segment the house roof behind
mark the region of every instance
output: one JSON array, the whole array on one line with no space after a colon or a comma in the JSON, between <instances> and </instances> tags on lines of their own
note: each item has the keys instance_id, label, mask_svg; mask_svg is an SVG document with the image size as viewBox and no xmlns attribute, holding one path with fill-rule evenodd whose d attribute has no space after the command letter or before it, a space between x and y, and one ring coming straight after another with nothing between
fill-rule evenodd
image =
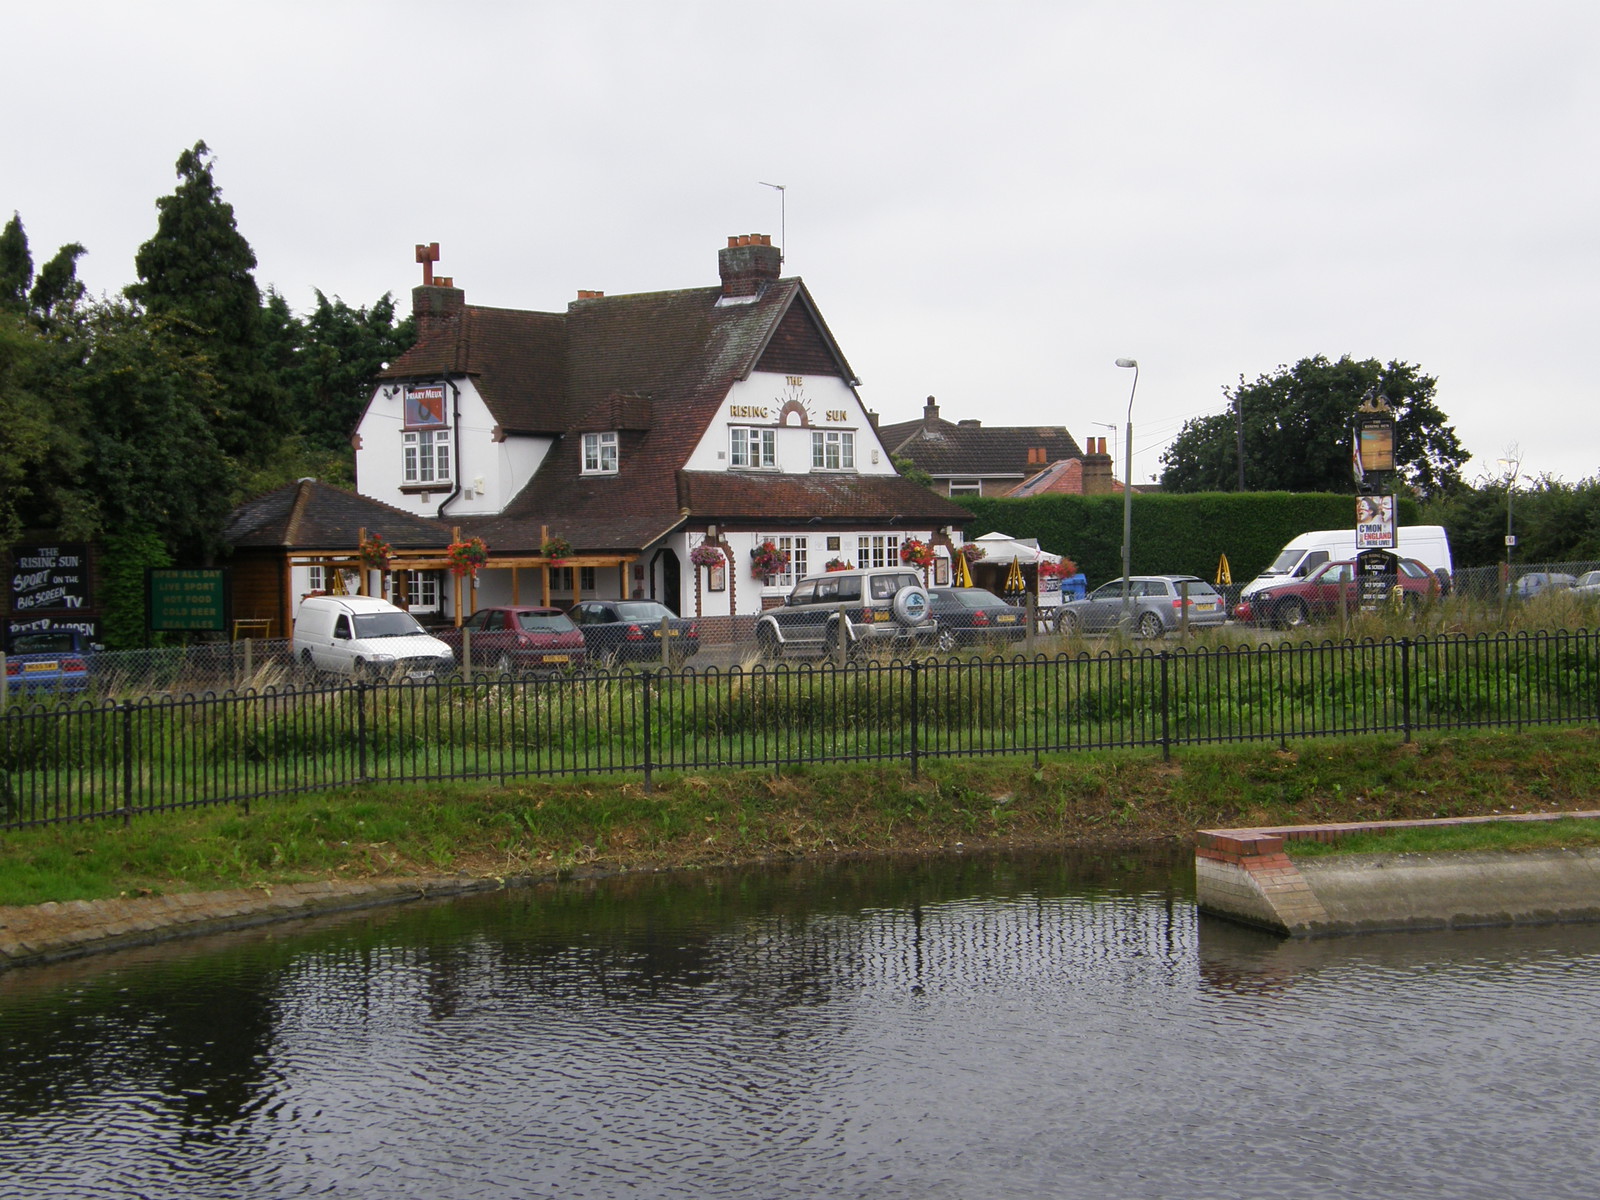
<instances>
[{"instance_id":1,"label":"house roof behind","mask_svg":"<svg viewBox=\"0 0 1600 1200\"><path fill-rule=\"evenodd\" d=\"M931 397L923 419L881 426L880 435L892 455L909 458L918 468L933 476L1014 476L1020 479L1038 471L1041 466L1062 459L1082 457L1082 449L1064 426L984 426L977 421L953 422L940 418Z\"/></svg>"}]
</instances>

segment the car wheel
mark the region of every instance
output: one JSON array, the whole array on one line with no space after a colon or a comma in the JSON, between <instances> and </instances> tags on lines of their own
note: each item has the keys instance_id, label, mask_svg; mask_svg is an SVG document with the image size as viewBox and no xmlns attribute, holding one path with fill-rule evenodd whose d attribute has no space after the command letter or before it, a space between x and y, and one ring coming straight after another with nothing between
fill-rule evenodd
<instances>
[{"instance_id":1,"label":"car wheel","mask_svg":"<svg viewBox=\"0 0 1600 1200\"><path fill-rule=\"evenodd\" d=\"M761 660L767 662L777 661L781 656L781 647L775 631L769 626L762 625L757 631L757 642L758 654Z\"/></svg>"},{"instance_id":2,"label":"car wheel","mask_svg":"<svg viewBox=\"0 0 1600 1200\"><path fill-rule=\"evenodd\" d=\"M1061 611L1055 618L1054 627L1056 634L1062 636L1069 636L1077 634L1079 630L1080 622L1078 615L1071 611Z\"/></svg>"},{"instance_id":3,"label":"car wheel","mask_svg":"<svg viewBox=\"0 0 1600 1200\"><path fill-rule=\"evenodd\" d=\"M1288 629L1304 627L1309 621L1309 613L1303 601L1292 597L1280 603L1275 615L1275 621L1280 627Z\"/></svg>"},{"instance_id":4,"label":"car wheel","mask_svg":"<svg viewBox=\"0 0 1600 1200\"><path fill-rule=\"evenodd\" d=\"M954 650L956 646L956 638L954 632L948 628L941 628L938 632L936 640L937 649L943 653L948 653Z\"/></svg>"},{"instance_id":5,"label":"car wheel","mask_svg":"<svg viewBox=\"0 0 1600 1200\"><path fill-rule=\"evenodd\" d=\"M1152 612L1145 612L1138 620L1137 631L1139 636L1146 639L1155 639L1163 637L1165 633L1165 628L1159 615Z\"/></svg>"},{"instance_id":6,"label":"car wheel","mask_svg":"<svg viewBox=\"0 0 1600 1200\"><path fill-rule=\"evenodd\" d=\"M921 624L928 619L930 602L926 589L915 585L906 585L897 591L891 601L891 610L896 620L903 626L914 627Z\"/></svg>"}]
</instances>

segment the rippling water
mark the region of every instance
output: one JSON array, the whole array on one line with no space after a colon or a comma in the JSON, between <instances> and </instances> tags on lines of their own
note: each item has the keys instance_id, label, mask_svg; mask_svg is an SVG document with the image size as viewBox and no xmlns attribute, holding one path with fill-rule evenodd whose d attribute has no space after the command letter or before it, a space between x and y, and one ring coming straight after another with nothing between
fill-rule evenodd
<instances>
[{"instance_id":1,"label":"rippling water","mask_svg":"<svg viewBox=\"0 0 1600 1200\"><path fill-rule=\"evenodd\" d=\"M1206 1197L1594 1197L1600 930L1590 927L1367 937L1294 944L1196 918L1188 859L1112 855L939 861L645 878L537 889L167 947L0 976L0 1194L9 1197Z\"/></svg>"}]
</instances>

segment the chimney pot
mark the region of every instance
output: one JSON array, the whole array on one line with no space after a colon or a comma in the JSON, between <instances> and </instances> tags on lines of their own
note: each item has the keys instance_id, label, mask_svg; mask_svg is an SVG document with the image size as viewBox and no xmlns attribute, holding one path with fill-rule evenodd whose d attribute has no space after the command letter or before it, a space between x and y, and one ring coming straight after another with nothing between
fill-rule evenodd
<instances>
[{"instance_id":1,"label":"chimney pot","mask_svg":"<svg viewBox=\"0 0 1600 1200\"><path fill-rule=\"evenodd\" d=\"M770 245L770 237L763 238L759 235L744 235L730 238L728 247L719 251L719 271L722 281L722 294L726 297L752 297L760 295L766 284L780 278L782 261L780 252Z\"/></svg>"}]
</instances>

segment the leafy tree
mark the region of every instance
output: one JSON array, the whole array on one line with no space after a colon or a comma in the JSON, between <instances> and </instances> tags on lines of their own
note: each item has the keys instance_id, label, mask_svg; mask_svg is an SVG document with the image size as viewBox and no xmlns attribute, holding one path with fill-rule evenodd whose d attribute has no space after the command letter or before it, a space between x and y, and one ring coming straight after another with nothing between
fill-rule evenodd
<instances>
[{"instance_id":1,"label":"leafy tree","mask_svg":"<svg viewBox=\"0 0 1600 1200\"><path fill-rule=\"evenodd\" d=\"M169 567L173 561L160 535L145 523L135 520L105 535L100 563L102 575L100 602L104 613L99 627L100 637L109 650L122 650L147 646L152 640L147 629L146 567ZM153 640L159 644L165 637L157 633Z\"/></svg>"},{"instance_id":2,"label":"leafy tree","mask_svg":"<svg viewBox=\"0 0 1600 1200\"><path fill-rule=\"evenodd\" d=\"M43 326L55 325L75 311L82 301L85 291L83 284L76 277L76 260L87 252L80 243L69 243L61 248L56 255L39 270L29 297L29 307Z\"/></svg>"},{"instance_id":3,"label":"leafy tree","mask_svg":"<svg viewBox=\"0 0 1600 1200\"><path fill-rule=\"evenodd\" d=\"M891 463L899 474L911 481L931 489L934 485L933 477L927 472L917 467L915 463L910 457L902 456L891 456Z\"/></svg>"},{"instance_id":4,"label":"leafy tree","mask_svg":"<svg viewBox=\"0 0 1600 1200\"><path fill-rule=\"evenodd\" d=\"M27 294L33 278L33 265L25 232L19 214L15 213L0 232L0 310L23 311L26 307Z\"/></svg>"},{"instance_id":5,"label":"leafy tree","mask_svg":"<svg viewBox=\"0 0 1600 1200\"><path fill-rule=\"evenodd\" d=\"M135 263L140 282L125 289L127 295L158 317L176 318L168 330L190 342L190 351L209 358L219 384L209 417L220 446L236 457L247 460L269 452L282 433L281 390L267 370L263 353L261 296L252 273L257 264L254 253L237 228L232 205L223 200L212 171L211 153L203 140L179 156L175 169L181 181L173 194L158 199L158 232L137 251Z\"/></svg>"},{"instance_id":6,"label":"leafy tree","mask_svg":"<svg viewBox=\"0 0 1600 1200\"><path fill-rule=\"evenodd\" d=\"M210 361L196 351L194 331L169 318L152 317L121 301L96 308L91 320L93 351L76 380L88 414L92 454L88 475L111 530L146 526L157 534L175 559L187 562L205 561L220 547L222 531L232 500L235 465L219 446L209 416L220 408L219 386Z\"/></svg>"},{"instance_id":7,"label":"leafy tree","mask_svg":"<svg viewBox=\"0 0 1600 1200\"><path fill-rule=\"evenodd\" d=\"M1163 489L1174 493L1238 489L1238 421L1243 424L1245 486L1249 491L1338 492L1351 490L1351 428L1356 409L1369 389L1385 395L1396 417L1396 465L1402 481L1424 498L1461 486L1460 469L1469 457L1434 400L1436 381L1412 364L1342 357L1335 363L1318 354L1247 384L1242 376L1237 387L1223 389L1232 411L1189 420L1163 455Z\"/></svg>"},{"instance_id":8,"label":"leafy tree","mask_svg":"<svg viewBox=\"0 0 1600 1200\"><path fill-rule=\"evenodd\" d=\"M20 314L0 313L0 542L14 542L26 528L54 528L65 538L78 539L92 536L99 520L92 493L81 485L87 450L79 407L68 389L70 362L59 341L38 330Z\"/></svg>"}]
</instances>

